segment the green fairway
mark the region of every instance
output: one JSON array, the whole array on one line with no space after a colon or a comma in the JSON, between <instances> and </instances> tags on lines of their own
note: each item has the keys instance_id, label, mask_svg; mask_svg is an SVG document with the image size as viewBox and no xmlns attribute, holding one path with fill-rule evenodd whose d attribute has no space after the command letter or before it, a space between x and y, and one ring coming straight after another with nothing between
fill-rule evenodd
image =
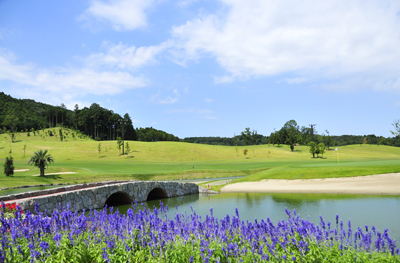
<instances>
[{"instance_id":1,"label":"green fairway","mask_svg":"<svg viewBox=\"0 0 400 263\"><path fill-rule=\"evenodd\" d=\"M339 147L339 163L337 152L332 150L326 152L322 158L312 158L306 146L295 147L295 151L291 152L288 146L277 147L270 145L244 146L240 147L228 146L217 146L176 142L145 142L129 141L131 151L129 155L120 155L115 141L106 141L98 142L90 139L72 138L73 131L64 130L65 139L62 143L57 136L49 136L47 130L37 135L22 133L18 136L16 143L11 143L10 136L5 134L0 135L0 161L4 164L4 159L11 152L16 170L29 169L29 171L16 171L13 177L1 176L0 188L33 184L89 182L108 180L139 179L148 180L181 179L223 177L249 175L232 182L251 181L276 178L283 179L300 179L342 177L366 175L393 172L400 172L400 148L387 146L365 145L354 145ZM55 162L46 169L46 174L53 173L74 172L77 174L68 174L48 175L44 178L33 176L39 174L39 168L26 164L33 152L40 149L47 149L54 158ZM248 149L247 157L243 155L243 149ZM101 143L101 153L97 152L99 143ZM52 128L53 133L58 134L58 129ZM24 144L26 146L24 158Z\"/></svg>"}]
</instances>

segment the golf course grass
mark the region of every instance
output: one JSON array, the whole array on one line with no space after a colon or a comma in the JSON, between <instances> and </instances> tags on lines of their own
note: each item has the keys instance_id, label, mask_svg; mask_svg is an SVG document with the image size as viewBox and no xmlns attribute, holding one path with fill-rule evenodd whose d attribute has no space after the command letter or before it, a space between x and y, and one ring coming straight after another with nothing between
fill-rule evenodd
<instances>
[{"instance_id":1,"label":"golf course grass","mask_svg":"<svg viewBox=\"0 0 400 263\"><path fill-rule=\"evenodd\" d=\"M116 141L103 141L99 142L86 138L73 137L74 131L65 129L62 131L66 137L62 143L58 136L49 136L47 129L35 135L21 132L17 137L16 142L12 143L9 134L0 134L0 162L4 163L5 157L10 155L14 158L15 172L13 177L0 176L0 188L25 185L92 182L110 180L131 180L135 179L146 180L181 179L208 178L238 176L247 175L231 182L258 181L264 179L301 179L347 177L385 173L400 172L400 147L368 145L353 145L338 147L338 152L331 150L326 152L322 158L312 158L307 146L297 146L292 153L286 144L280 147L269 145L243 146L239 147L231 146L218 146L177 142L147 142L129 141L131 153L120 156ZM27 164L34 151L46 148L56 161L46 169L46 177L32 176L39 174L39 169ZM58 128L51 128L54 134L59 134ZM74 174L52 174L50 173L76 172ZM217 190L224 185L219 185L212 188ZM247 155L242 154L244 149L248 149ZM100 142L102 152L97 151ZM27 171L17 171L17 170L30 169ZM24 157L24 144L26 148Z\"/></svg>"}]
</instances>

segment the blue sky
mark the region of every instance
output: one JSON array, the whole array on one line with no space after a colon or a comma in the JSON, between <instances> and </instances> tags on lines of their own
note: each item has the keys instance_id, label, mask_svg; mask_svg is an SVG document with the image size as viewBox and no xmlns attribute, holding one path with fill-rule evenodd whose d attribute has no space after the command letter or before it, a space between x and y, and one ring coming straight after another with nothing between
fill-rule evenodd
<instances>
[{"instance_id":1,"label":"blue sky","mask_svg":"<svg viewBox=\"0 0 400 263\"><path fill-rule=\"evenodd\" d=\"M166 131L181 138L195 136L212 136L231 137L249 127L266 136L283 126L286 121L295 119L300 126L314 124L321 135L327 128L332 136L344 134L390 136L393 121L400 118L400 1L378 0L301 0L219 0L107 0L29 1L1 0L0 5L0 91L17 98L28 98L54 105L66 104L70 110L76 103L81 108L97 103L120 114L129 113L136 127L152 127Z\"/></svg>"}]
</instances>

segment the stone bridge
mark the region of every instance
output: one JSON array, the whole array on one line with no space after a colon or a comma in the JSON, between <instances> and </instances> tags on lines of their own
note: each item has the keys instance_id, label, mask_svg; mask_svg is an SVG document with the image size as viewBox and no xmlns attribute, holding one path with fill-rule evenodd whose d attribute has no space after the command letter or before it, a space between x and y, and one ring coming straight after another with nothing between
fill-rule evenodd
<instances>
[{"instance_id":1,"label":"stone bridge","mask_svg":"<svg viewBox=\"0 0 400 263\"><path fill-rule=\"evenodd\" d=\"M74 211L78 211L102 208L106 205L111 206L126 204L130 204L135 201L140 202L180 196L197 193L199 193L199 186L193 183L182 183L166 181L129 181L90 187L90 185L83 189L77 189L69 191L67 186L67 190L62 192L57 192L57 189L43 190L40 196L25 197L19 193L19 199L14 199L10 196L0 197L6 203L12 203L14 202L19 203L23 211L29 211L34 212L35 204L38 203L39 211L49 214L60 205L64 208L69 202L70 208ZM50 193L52 191L55 193Z\"/></svg>"}]
</instances>

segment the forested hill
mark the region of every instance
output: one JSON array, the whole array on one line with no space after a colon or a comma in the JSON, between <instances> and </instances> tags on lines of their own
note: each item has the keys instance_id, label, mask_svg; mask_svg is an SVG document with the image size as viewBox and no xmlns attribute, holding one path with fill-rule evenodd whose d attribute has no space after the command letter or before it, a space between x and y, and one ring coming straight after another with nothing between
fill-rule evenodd
<instances>
[{"instance_id":1,"label":"forested hill","mask_svg":"<svg viewBox=\"0 0 400 263\"><path fill-rule=\"evenodd\" d=\"M134 129L131 118L127 112L123 117L111 110L103 108L98 104L94 103L88 108L79 109L79 105L75 105L74 111L68 110L64 104L58 106L54 106L38 102L28 99L16 99L0 91L0 133L4 133L8 131L12 133L17 132L35 130L54 127L66 127L73 128L97 140L114 140L118 137L122 136L122 128L124 124L124 139L129 140L157 141L170 140L178 141L179 138L163 131L152 128L146 128Z\"/></svg>"},{"instance_id":2,"label":"forested hill","mask_svg":"<svg viewBox=\"0 0 400 263\"><path fill-rule=\"evenodd\" d=\"M195 143L204 144L215 145L236 146L244 146L250 144L258 145L259 144L264 144L268 143L268 137L266 137L260 134L255 134L256 135L252 136L252 139L247 142L246 143L245 136L243 135L238 135L231 138L227 137L187 137L183 139L184 142Z\"/></svg>"}]
</instances>

